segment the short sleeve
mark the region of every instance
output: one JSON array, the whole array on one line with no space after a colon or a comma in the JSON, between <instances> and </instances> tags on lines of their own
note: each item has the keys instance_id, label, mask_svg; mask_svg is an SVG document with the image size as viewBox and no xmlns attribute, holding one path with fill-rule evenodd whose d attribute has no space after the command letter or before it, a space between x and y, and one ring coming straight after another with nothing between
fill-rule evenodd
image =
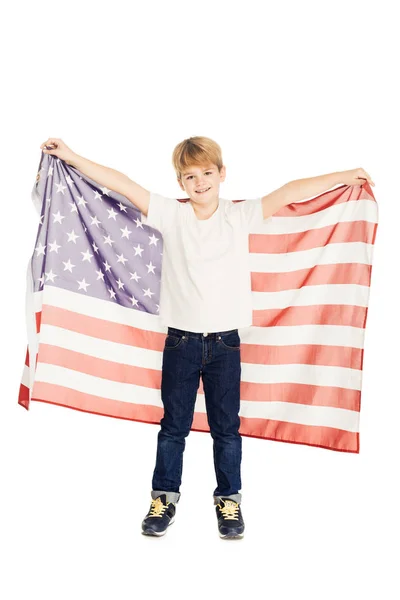
<instances>
[{"instance_id":1,"label":"short sleeve","mask_svg":"<svg viewBox=\"0 0 400 600\"><path fill-rule=\"evenodd\" d=\"M263 214L262 197L259 198L240 201L235 203L235 207L239 213L243 228L245 228L249 231L260 226L262 223L268 221L263 219Z\"/></svg>"},{"instance_id":2,"label":"short sleeve","mask_svg":"<svg viewBox=\"0 0 400 600\"><path fill-rule=\"evenodd\" d=\"M177 199L169 198L153 192L150 192L150 197L147 217L141 212L141 219L143 223L158 230L162 234L166 233L176 222L178 207L179 203Z\"/></svg>"}]
</instances>

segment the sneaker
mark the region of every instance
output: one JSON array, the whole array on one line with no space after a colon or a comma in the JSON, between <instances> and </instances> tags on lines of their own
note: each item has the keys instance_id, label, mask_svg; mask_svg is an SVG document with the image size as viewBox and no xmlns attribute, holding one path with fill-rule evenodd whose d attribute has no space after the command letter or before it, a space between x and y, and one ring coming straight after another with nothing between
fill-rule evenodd
<instances>
[{"instance_id":1,"label":"sneaker","mask_svg":"<svg viewBox=\"0 0 400 600\"><path fill-rule=\"evenodd\" d=\"M219 504L216 505L216 512L218 520L218 524L219 536L222 538L242 538L244 530L244 523L239 503L231 499L222 497Z\"/></svg>"},{"instance_id":2,"label":"sneaker","mask_svg":"<svg viewBox=\"0 0 400 600\"><path fill-rule=\"evenodd\" d=\"M152 500L150 508L146 516L142 522L142 530L144 534L149 535L161 536L165 534L168 527L170 525L174 522L175 518L176 504L172 502L167 502L167 494L162 494L156 498Z\"/></svg>"}]
</instances>

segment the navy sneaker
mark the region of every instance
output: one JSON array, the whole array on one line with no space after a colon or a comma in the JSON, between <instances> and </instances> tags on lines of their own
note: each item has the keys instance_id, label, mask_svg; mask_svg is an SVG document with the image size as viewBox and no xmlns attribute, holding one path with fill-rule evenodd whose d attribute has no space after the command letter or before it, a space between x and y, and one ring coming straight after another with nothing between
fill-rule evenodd
<instances>
[{"instance_id":1,"label":"navy sneaker","mask_svg":"<svg viewBox=\"0 0 400 600\"><path fill-rule=\"evenodd\" d=\"M241 512L240 503L228 498L221 497L220 503L216 505L216 512L218 520L218 526L219 536L222 538L242 538L244 530L244 521Z\"/></svg>"},{"instance_id":2,"label":"navy sneaker","mask_svg":"<svg viewBox=\"0 0 400 600\"><path fill-rule=\"evenodd\" d=\"M150 508L146 516L142 522L142 532L147 535L160 536L164 535L169 525L170 525L175 521L176 504L172 502L167 502L167 494L162 494L156 498L152 500Z\"/></svg>"}]
</instances>

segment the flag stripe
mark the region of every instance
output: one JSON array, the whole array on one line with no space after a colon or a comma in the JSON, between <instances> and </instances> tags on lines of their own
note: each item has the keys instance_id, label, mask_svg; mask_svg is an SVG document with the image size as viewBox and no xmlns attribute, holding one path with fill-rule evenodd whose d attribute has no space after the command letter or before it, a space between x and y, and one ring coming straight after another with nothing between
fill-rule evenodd
<instances>
[{"instance_id":1,"label":"flag stripe","mask_svg":"<svg viewBox=\"0 0 400 600\"><path fill-rule=\"evenodd\" d=\"M364 328L367 316L367 307L346 305L328 305L310 306L291 306L281 309L253 310L253 325L261 327L274 327L277 325L288 327L299 325L319 324L324 325L340 326L340 325L358 328Z\"/></svg>"},{"instance_id":2,"label":"flag stripe","mask_svg":"<svg viewBox=\"0 0 400 600\"><path fill-rule=\"evenodd\" d=\"M257 292L274 292L284 290L300 289L303 286L311 286L327 284L346 284L349 280L358 285L369 286L371 277L371 265L365 265L354 263L346 263L339 265L319 265L310 271L309 269L303 269L293 272L286 273L252 272L251 277L251 283L252 291Z\"/></svg>"},{"instance_id":3,"label":"flag stripe","mask_svg":"<svg viewBox=\"0 0 400 600\"><path fill-rule=\"evenodd\" d=\"M365 221L355 221L345 222L324 226L319 223L318 228L312 228L307 231L307 236L304 235L304 231L289 233L271 233L275 228L279 230L280 227L275 224L281 217L273 217L267 230L263 233L251 234L249 238L249 249L251 253L265 253L266 249L273 254L302 251L323 247L329 243L340 244L352 242L372 243L375 236L377 225L376 223ZM284 226L286 230L288 225L288 221L285 217ZM298 227L297 219L296 217L296 223Z\"/></svg>"},{"instance_id":4,"label":"flag stripe","mask_svg":"<svg viewBox=\"0 0 400 600\"><path fill-rule=\"evenodd\" d=\"M279 254L263 252L265 253L250 254L250 271L255 272L271 273L290 272L297 271L301 269L309 269L313 268L318 264L323 264L327 265L347 263L357 263L370 265L372 263L373 251L374 245L361 242L348 242L346 243L330 244L322 247L312 248L307 250L295 252L290 252Z\"/></svg>"},{"instance_id":5,"label":"flag stripe","mask_svg":"<svg viewBox=\"0 0 400 600\"><path fill-rule=\"evenodd\" d=\"M359 453L359 433L321 426L312 426L241 416L240 434L245 436L305 444L340 451ZM47 402L91 413L149 423L159 423L163 415L163 408L139 404L114 401L92 394L88 394L57 385L42 383L36 383L35 387L36 393L35 398L40 401ZM192 430L209 432L209 428L206 413L195 413L192 425Z\"/></svg>"}]
</instances>

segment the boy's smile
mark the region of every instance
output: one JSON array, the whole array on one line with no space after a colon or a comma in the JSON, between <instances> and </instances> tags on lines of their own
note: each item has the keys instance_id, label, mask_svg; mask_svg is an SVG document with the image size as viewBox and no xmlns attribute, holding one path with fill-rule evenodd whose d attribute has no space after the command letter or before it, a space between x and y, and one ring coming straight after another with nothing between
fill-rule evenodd
<instances>
[{"instance_id":1,"label":"boy's smile","mask_svg":"<svg viewBox=\"0 0 400 600\"><path fill-rule=\"evenodd\" d=\"M220 172L215 164L210 164L201 166L193 165L187 168L178 181L179 185L188 195L196 215L201 220L209 218L219 206L219 184L225 180L226 172L225 166L222 167Z\"/></svg>"}]
</instances>

